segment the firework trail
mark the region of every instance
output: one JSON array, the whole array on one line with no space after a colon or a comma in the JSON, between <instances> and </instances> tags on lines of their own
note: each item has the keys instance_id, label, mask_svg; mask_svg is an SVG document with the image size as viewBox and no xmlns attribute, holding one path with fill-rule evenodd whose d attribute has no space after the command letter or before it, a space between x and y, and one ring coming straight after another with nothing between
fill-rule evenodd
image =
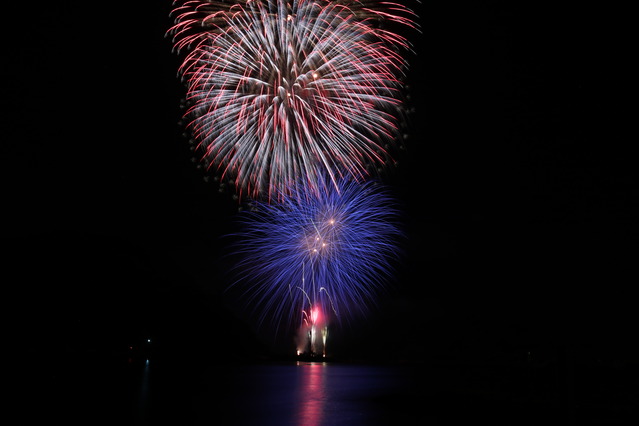
<instances>
[{"instance_id":1,"label":"firework trail","mask_svg":"<svg viewBox=\"0 0 639 426\"><path fill-rule=\"evenodd\" d=\"M231 288L241 288L244 300L257 318L259 326L267 319L274 321L276 330L281 324L294 328L319 324L326 325L330 320L338 323L367 312L381 292L386 289L393 270L393 262L399 255L397 245L402 235L398 221L399 215L394 199L385 187L372 181L360 184L348 179L339 179L337 188L327 179L319 181L318 191L311 191L307 186L299 185L300 192L290 191L285 192L280 203L255 202L253 210L243 212L240 216L241 231L233 236L238 238L232 251L241 259L236 263L237 279Z\"/></svg>"},{"instance_id":2,"label":"firework trail","mask_svg":"<svg viewBox=\"0 0 639 426\"><path fill-rule=\"evenodd\" d=\"M270 200L302 181L311 188L318 189L324 176L328 176L334 186L345 174L358 182L370 177L371 171L384 166L392 158L386 146L395 140L401 115L401 80L406 63L399 52L411 48L405 38L391 28L415 27L411 10L402 5L368 0L241 0L232 4L221 1L177 0L173 12L176 24L169 30L177 52L186 52L179 71L187 84L185 120L206 167L236 188L239 195Z\"/></svg>"}]
</instances>

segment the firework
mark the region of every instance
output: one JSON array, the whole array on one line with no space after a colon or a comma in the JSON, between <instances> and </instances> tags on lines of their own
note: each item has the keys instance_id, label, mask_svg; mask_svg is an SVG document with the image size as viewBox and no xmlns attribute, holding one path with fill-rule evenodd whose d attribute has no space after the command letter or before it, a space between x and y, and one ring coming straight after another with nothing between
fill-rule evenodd
<instances>
[{"instance_id":1,"label":"firework","mask_svg":"<svg viewBox=\"0 0 639 426\"><path fill-rule=\"evenodd\" d=\"M317 189L324 175L334 184L346 174L358 182L368 178L374 170L383 168L392 158L388 148L396 139L401 113L401 80L406 63L399 52L411 48L405 37L391 28L415 27L411 10L399 4L369 1L335 0L242 0L232 4L220 1L177 1L173 13L176 23L170 30L177 51L185 53L179 72L187 84L185 120L207 169L234 186L238 193L269 200L296 182L304 181L305 185Z\"/></svg>"},{"instance_id":2,"label":"firework","mask_svg":"<svg viewBox=\"0 0 639 426\"><path fill-rule=\"evenodd\" d=\"M395 200L385 187L371 180L361 184L345 179L339 180L336 188L328 179L320 180L317 191L299 184L296 191L285 192L280 203L254 202L254 209L243 212L239 217L240 228L233 252L241 259L236 263L237 279L230 288L241 288L245 303L253 310L260 326L267 318L274 322L277 334L279 326L302 327L326 340L326 328L330 321L340 323L367 312L381 292L386 290L393 271L393 263L398 257L398 244L402 236Z\"/></svg>"}]
</instances>

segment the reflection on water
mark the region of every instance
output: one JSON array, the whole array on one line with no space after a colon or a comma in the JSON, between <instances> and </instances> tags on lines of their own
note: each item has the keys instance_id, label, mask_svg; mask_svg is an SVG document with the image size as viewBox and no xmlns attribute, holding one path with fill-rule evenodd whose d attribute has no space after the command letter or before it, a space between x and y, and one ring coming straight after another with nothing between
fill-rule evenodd
<instances>
[{"instance_id":1,"label":"reflection on water","mask_svg":"<svg viewBox=\"0 0 639 426\"><path fill-rule=\"evenodd\" d=\"M380 419L389 417L389 409L393 412L396 408L382 402L394 400L398 394L410 392L410 379L402 369L386 366L349 365L319 362L299 362L289 364L236 366L230 377L234 391L228 395L229 401L228 405L235 408L226 411L227 416L222 423L240 425L290 425L309 426L368 425L383 424ZM213 423L217 419L209 417L208 421ZM212 394L210 402L217 401Z\"/></svg>"},{"instance_id":2,"label":"reflection on water","mask_svg":"<svg viewBox=\"0 0 639 426\"><path fill-rule=\"evenodd\" d=\"M424 364L392 365L362 365L328 362L298 362L265 364L217 363L204 359L163 360L157 359L112 360L103 358L55 359L36 360L20 369L21 385L11 390L23 401L17 405L22 424L42 423L38 416L45 413L48 424L81 425L93 424L134 425L219 425L336 426L418 424L471 424L475 418L485 417L494 426L501 424L544 424L548 418L586 418L586 414L574 413L574 405L563 406L554 393L530 395L529 382L517 379L525 372L514 369L445 367L432 368ZM611 411L601 412L602 416L619 416Z\"/></svg>"},{"instance_id":3,"label":"reflection on water","mask_svg":"<svg viewBox=\"0 0 639 426\"><path fill-rule=\"evenodd\" d=\"M137 399L137 419L142 420L146 418L150 399L150 379L149 381L150 373L150 360L146 358L142 372ZM129 363L131 363L133 359L129 359Z\"/></svg>"},{"instance_id":4,"label":"reflection on water","mask_svg":"<svg viewBox=\"0 0 639 426\"><path fill-rule=\"evenodd\" d=\"M338 426L375 425L384 424L380 419L398 418L391 413L398 408L383 402L393 402L399 394L411 392L406 371L390 366L345 365L326 362L292 362L290 363L231 365L220 364L205 366L188 374L198 382L187 387L157 388L163 374L151 373L151 402L149 414L152 418L158 416L158 410L173 409L185 414L179 414L179 425L196 424L209 425L213 424L234 425L321 426L325 425ZM160 400L164 400L172 406L162 404ZM182 415L187 415L192 419L185 419Z\"/></svg>"},{"instance_id":5,"label":"reflection on water","mask_svg":"<svg viewBox=\"0 0 639 426\"><path fill-rule=\"evenodd\" d=\"M390 417L396 420L404 410L393 405L398 396L411 392L405 386L406 372L394 368L382 366L349 365L319 362L299 362L264 364L210 363L205 359L169 360L143 358L113 362L106 360L87 360L83 362L49 363L47 368L30 375L32 383L38 383L38 397L31 398L30 402L46 411L52 423L70 425L103 424L132 425L136 426L166 424L185 426L197 425L324 426L389 424L381 421Z\"/></svg>"},{"instance_id":6,"label":"reflection on water","mask_svg":"<svg viewBox=\"0 0 639 426\"><path fill-rule=\"evenodd\" d=\"M314 426L318 426L322 424L322 419L326 397L325 378L325 370L326 364L313 362L307 363L301 363L297 363L300 372L298 394L300 398L298 409L298 415L296 416L299 425Z\"/></svg>"}]
</instances>

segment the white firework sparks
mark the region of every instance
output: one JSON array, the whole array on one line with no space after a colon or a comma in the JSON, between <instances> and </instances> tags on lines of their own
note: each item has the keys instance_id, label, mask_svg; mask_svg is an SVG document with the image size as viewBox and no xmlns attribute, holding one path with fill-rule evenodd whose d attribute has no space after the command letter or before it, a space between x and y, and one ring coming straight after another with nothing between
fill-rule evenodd
<instances>
[{"instance_id":1,"label":"white firework sparks","mask_svg":"<svg viewBox=\"0 0 639 426\"><path fill-rule=\"evenodd\" d=\"M396 31L381 28L383 23L393 26L414 28L413 13L402 5L369 1L283 0L245 0L232 4L216 1L178 1L174 11L177 23L170 29L177 50L186 52L180 71L187 83L188 125L206 164L225 181L231 182L240 193L256 198L270 199L293 183L301 180L316 188L321 174L328 175L333 182L346 175L359 181L369 176L371 168L384 166L391 156L385 146L395 140L401 115L401 79L406 63L399 52L410 47L406 39Z\"/></svg>"}]
</instances>

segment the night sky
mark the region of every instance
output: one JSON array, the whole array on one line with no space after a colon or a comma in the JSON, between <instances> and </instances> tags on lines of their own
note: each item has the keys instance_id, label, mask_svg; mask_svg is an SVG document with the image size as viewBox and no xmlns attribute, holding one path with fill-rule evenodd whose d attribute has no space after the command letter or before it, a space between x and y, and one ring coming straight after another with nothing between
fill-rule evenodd
<instances>
[{"instance_id":1,"label":"night sky","mask_svg":"<svg viewBox=\"0 0 639 426\"><path fill-rule=\"evenodd\" d=\"M423 32L409 34L416 54L407 54L410 114L404 150L395 152L398 167L385 170L383 177L396 194L404 216L407 244L390 292L370 316L336 339L344 353L366 356L373 352L398 358L427 355L447 359L471 357L520 356L528 351L569 347L587 357L637 358L630 336L636 334L637 308L629 293L637 283L636 262L638 229L636 167L610 126L612 84L605 83L603 65L608 50L601 36L598 13L583 6L556 8L536 2L425 2L417 7ZM229 280L223 236L231 230L239 207L232 193L205 179L179 125L183 88L176 75L179 59L164 34L170 25L169 0L132 5L105 2L86 8L86 2L56 4L43 8L11 5L5 14L16 22L3 38L2 93L2 179L4 304L13 312L7 324L22 352L80 354L90 351L116 351L151 336L163 350L219 354L276 350L267 334L259 335L222 294Z\"/></svg>"}]
</instances>

